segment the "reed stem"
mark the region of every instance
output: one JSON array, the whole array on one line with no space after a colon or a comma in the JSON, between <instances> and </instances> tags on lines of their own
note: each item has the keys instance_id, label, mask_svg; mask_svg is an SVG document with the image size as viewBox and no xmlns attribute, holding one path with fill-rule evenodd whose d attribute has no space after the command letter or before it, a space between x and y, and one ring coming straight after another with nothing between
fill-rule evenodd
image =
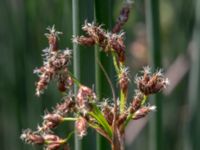
<instances>
[{"instance_id":1,"label":"reed stem","mask_svg":"<svg viewBox=\"0 0 200 150\"><path fill-rule=\"evenodd\" d=\"M148 35L149 49L150 63L153 69L160 68L161 68L161 61L160 42L160 33L159 20L160 22L159 15L159 0L147 0L146 3L146 7L147 29ZM156 112L153 118L150 122L150 136L149 145L151 150L162 150L162 125L162 105L161 96L162 95L158 94L152 98L155 100L155 104L157 107L157 114Z\"/></svg>"},{"instance_id":2,"label":"reed stem","mask_svg":"<svg viewBox=\"0 0 200 150\"><path fill-rule=\"evenodd\" d=\"M112 96L112 93L110 92L110 88L106 78L105 78L104 74L100 69L99 65L98 64L98 59L101 63L102 61L102 64L109 76L111 76L111 72L112 58L107 56L103 53L101 53L99 52L99 48L96 47L95 50L95 57L96 61L95 66L95 77L96 93L100 100L104 97ZM104 28L109 28L111 25L111 20L112 22L111 15L112 17L111 12L112 12L111 5L112 0L95 0L95 21L104 25L106 27ZM107 147L110 147L109 143L101 136L98 133L97 136L97 140L96 142L97 150L104 150L109 148Z\"/></svg>"},{"instance_id":3,"label":"reed stem","mask_svg":"<svg viewBox=\"0 0 200 150\"><path fill-rule=\"evenodd\" d=\"M79 31L79 0L72 0L72 21L73 27L72 25L73 31L73 35L78 35ZM80 81L80 53L78 45L75 43L73 43L73 65L74 77ZM76 132L75 134L75 150L80 150L82 149L82 145L80 140ZM75 85L74 90L75 93L77 93L78 89L78 87L79 86Z\"/></svg>"}]
</instances>

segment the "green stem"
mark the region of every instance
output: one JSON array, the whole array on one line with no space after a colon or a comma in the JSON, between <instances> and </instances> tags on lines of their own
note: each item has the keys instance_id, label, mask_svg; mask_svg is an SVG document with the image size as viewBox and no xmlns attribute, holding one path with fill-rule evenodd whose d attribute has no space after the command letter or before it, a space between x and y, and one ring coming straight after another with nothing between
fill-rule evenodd
<instances>
[{"instance_id":1,"label":"green stem","mask_svg":"<svg viewBox=\"0 0 200 150\"><path fill-rule=\"evenodd\" d=\"M75 132L73 131L69 133L65 139L64 138L65 143L70 139Z\"/></svg>"},{"instance_id":2,"label":"green stem","mask_svg":"<svg viewBox=\"0 0 200 150\"><path fill-rule=\"evenodd\" d=\"M199 120L199 99L200 93L199 95L200 87L200 27L199 29L200 23L200 1L197 0L195 4L195 24L193 34L193 43L194 49L191 49L190 53L191 55L191 60L189 76L188 95L188 102L187 107L188 105L187 115L190 117L185 118L183 125L183 150L187 150L196 149L193 147L199 147L200 145L197 141L199 140L200 134L200 129L198 124ZM196 124L196 128L192 126L194 125L192 124ZM193 144L196 143L198 144Z\"/></svg>"},{"instance_id":3,"label":"green stem","mask_svg":"<svg viewBox=\"0 0 200 150\"><path fill-rule=\"evenodd\" d=\"M97 62L97 59L99 59L102 64L105 68L106 71L110 77L112 76L111 73L112 72L111 70L112 62L111 57L103 53L100 53L98 48L96 46L95 55L96 62L95 65L95 75L96 93L100 100L104 97L106 96L107 97L111 96L111 93L109 89L109 85L108 85L105 77L103 73L100 69ZM95 20L98 24L99 23L106 25L104 27L108 29L110 26L111 28L112 16L112 9L113 1L111 0L95 0ZM101 150L108 149L109 145L109 143L103 138L98 134L97 135L97 150Z\"/></svg>"},{"instance_id":4,"label":"green stem","mask_svg":"<svg viewBox=\"0 0 200 150\"><path fill-rule=\"evenodd\" d=\"M74 133L74 131L73 131L69 133L66 138L58 142L61 144L63 144L67 143L67 141L71 138ZM52 142L45 141L45 144L51 144Z\"/></svg>"},{"instance_id":5,"label":"green stem","mask_svg":"<svg viewBox=\"0 0 200 150\"><path fill-rule=\"evenodd\" d=\"M117 56L115 52L114 53L114 49L111 53L112 54L113 62L115 69L116 73L117 71L117 75L119 78L120 70L120 69L117 62Z\"/></svg>"},{"instance_id":6,"label":"green stem","mask_svg":"<svg viewBox=\"0 0 200 150\"><path fill-rule=\"evenodd\" d=\"M80 79L80 53L78 45L75 43L73 43L73 65L75 81L81 80ZM73 31L73 35L78 35L79 31L79 0L72 0L72 17ZM80 140L79 139L77 134L75 132L75 150L81 150L82 145ZM74 86L74 91L76 94L78 90L78 86Z\"/></svg>"},{"instance_id":7,"label":"green stem","mask_svg":"<svg viewBox=\"0 0 200 150\"><path fill-rule=\"evenodd\" d=\"M123 113L125 108L126 102L126 98L125 94L121 88L120 90L120 113Z\"/></svg>"},{"instance_id":8,"label":"green stem","mask_svg":"<svg viewBox=\"0 0 200 150\"><path fill-rule=\"evenodd\" d=\"M144 97L141 103L141 106L145 106L143 105L147 102L147 98L148 98L145 94Z\"/></svg>"},{"instance_id":9,"label":"green stem","mask_svg":"<svg viewBox=\"0 0 200 150\"><path fill-rule=\"evenodd\" d=\"M148 38L150 62L153 69L160 68L161 66L161 60L160 41L160 33L159 20L160 22L159 13L160 15L159 8L159 0L147 0L146 3L146 4L147 32ZM162 107L161 94L157 94L151 98L153 98L155 99L155 103L157 107L157 111L154 115L153 119L150 120L150 124L149 125L150 129L149 142L149 149L152 150L159 150L163 149L163 143L162 138L163 140L162 127Z\"/></svg>"},{"instance_id":10,"label":"green stem","mask_svg":"<svg viewBox=\"0 0 200 150\"><path fill-rule=\"evenodd\" d=\"M115 52L113 51L112 51L113 65L114 63L115 70L117 74L118 80L120 78L121 70L121 68L125 67L122 65L124 64L118 64L117 60L117 56ZM126 97L127 93L124 93L123 89L120 89L120 113L123 113L125 109L127 96Z\"/></svg>"},{"instance_id":11,"label":"green stem","mask_svg":"<svg viewBox=\"0 0 200 150\"><path fill-rule=\"evenodd\" d=\"M77 119L78 118L66 117L61 120L63 121L76 121Z\"/></svg>"}]
</instances>

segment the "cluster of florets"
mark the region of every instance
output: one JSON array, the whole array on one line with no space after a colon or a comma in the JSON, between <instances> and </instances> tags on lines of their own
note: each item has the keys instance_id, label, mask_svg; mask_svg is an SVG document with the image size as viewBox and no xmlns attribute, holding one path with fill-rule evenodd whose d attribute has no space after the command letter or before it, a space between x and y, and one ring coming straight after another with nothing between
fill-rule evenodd
<instances>
[{"instance_id":1,"label":"cluster of florets","mask_svg":"<svg viewBox=\"0 0 200 150\"><path fill-rule=\"evenodd\" d=\"M120 12L120 13L119 17L118 17L115 25L112 30L113 33L117 33L120 32L123 26L128 20L131 7L133 2L130 0L131 1L126 1L126 2Z\"/></svg>"},{"instance_id":2,"label":"cluster of florets","mask_svg":"<svg viewBox=\"0 0 200 150\"><path fill-rule=\"evenodd\" d=\"M68 49L64 50L59 50L58 47L58 35L62 32L56 32L54 26L50 29L50 28L47 29L51 32L47 34L44 34L47 36L49 43L49 47L43 50L44 54L43 55L44 59L43 66L40 67L35 69L34 72L35 73L39 76L39 80L36 84L36 95L38 95L39 96L47 86L50 81L52 80L56 80L60 91L64 91L68 88L72 86L73 82L71 77L68 75L68 71L67 67L70 61L71 55L71 50Z\"/></svg>"},{"instance_id":3,"label":"cluster of florets","mask_svg":"<svg viewBox=\"0 0 200 150\"><path fill-rule=\"evenodd\" d=\"M145 66L142 72L144 74L141 76L136 76L135 82L137 85L137 89L135 93L136 93L133 99L129 108L130 115L131 114L133 114L132 119L136 120L146 116L149 112L154 111L156 108L156 106L150 106L148 103L148 106L145 105L147 98L149 95L157 93L163 90L169 83L169 82L168 78L165 78L161 71L162 70L160 70L153 74L150 72L150 68L147 66L146 68Z\"/></svg>"},{"instance_id":4,"label":"cluster of florets","mask_svg":"<svg viewBox=\"0 0 200 150\"><path fill-rule=\"evenodd\" d=\"M145 94L145 95L154 94L160 91L164 88L166 88L166 87L169 83L169 81L167 77L166 79L162 73L162 71L160 70L153 74L151 74L150 69L149 67L145 67L143 72L143 76L139 77L136 77L135 81L137 85L137 86L141 92Z\"/></svg>"},{"instance_id":5,"label":"cluster of florets","mask_svg":"<svg viewBox=\"0 0 200 150\"><path fill-rule=\"evenodd\" d=\"M28 143L39 145L44 145L46 150L56 150L62 147L64 147L68 148L68 146L66 146L67 142L68 139L63 139L56 135L53 130L65 121L75 121L75 125L77 133L81 138L87 134L87 131L88 123L94 123L93 118L87 114L92 111L92 105L96 99L96 96L93 91L89 88L85 86L80 85L79 90L79 91L76 96L66 96L62 102L56 105L52 112L47 112L43 117L43 122L41 126L38 126L37 131L26 130L22 133L21 138L23 140ZM76 117L72 116L74 113Z\"/></svg>"},{"instance_id":6,"label":"cluster of florets","mask_svg":"<svg viewBox=\"0 0 200 150\"><path fill-rule=\"evenodd\" d=\"M87 35L85 36L78 36L73 38L73 42L77 43L81 45L92 46L96 44L101 47L104 52L110 52L114 51L117 53L119 61L122 62L126 61L125 60L125 46L123 42L123 37L124 33L117 34L115 33L106 32L102 27L103 26L98 26L93 23L87 23L87 21L83 27L82 26L83 31L85 31Z\"/></svg>"},{"instance_id":7,"label":"cluster of florets","mask_svg":"<svg viewBox=\"0 0 200 150\"><path fill-rule=\"evenodd\" d=\"M105 53L112 53L113 61L118 79L119 91L119 98L116 98L115 92L111 82L111 86L113 97L113 101L104 100L103 102L99 102L98 98L92 89L80 83L67 68L71 57L71 52L69 49L63 50L58 50L58 36L62 33L56 31L54 27L48 28L49 33L45 34L48 40L49 46L43 53L44 61L43 66L33 71L38 74L39 80L36 85L36 95L39 96L48 85L50 81L55 80L57 83L58 88L60 92L64 93L63 101L57 104L53 111L46 113L43 117L43 121L41 126L38 126L37 131L26 130L21 134L21 139L30 144L44 145L46 150L56 150L62 148L66 150L70 149L67 144L68 140L74 132L73 130L66 138L60 138L53 130L65 121L75 121L76 132L81 138L87 134L87 128L91 127L108 140L112 146L124 140L120 140L124 136L124 132L127 124L132 120L136 120L145 117L150 112L155 110L157 106L147 104L147 98L150 94L154 94L163 90L169 83L168 79L166 79L160 70L153 74L150 71L149 67L145 67L142 75L136 78L137 89L134 97L129 106L127 103L127 97L129 80L129 75L128 68L124 65L125 57L125 46L123 40L123 33L117 34L121 29L121 28L127 20L129 15L130 3L128 2L123 8L116 24L111 33L106 31L100 26L93 24L87 23L81 28L86 32L85 36L74 37L73 41L79 44L88 46L99 45ZM72 90L68 91L76 84L77 89L77 93ZM108 81L111 81L105 71ZM104 70L103 65L101 70Z\"/></svg>"},{"instance_id":8,"label":"cluster of florets","mask_svg":"<svg viewBox=\"0 0 200 150\"><path fill-rule=\"evenodd\" d=\"M38 126L38 131L41 132L51 132L52 134L52 129L56 128L56 127L64 121L64 118L68 116L70 112L74 112L74 111L76 108L74 100L73 101L71 97L65 97L63 102L62 102L58 104L57 105L52 112L47 112L43 117L43 122L41 126Z\"/></svg>"},{"instance_id":9,"label":"cluster of florets","mask_svg":"<svg viewBox=\"0 0 200 150\"><path fill-rule=\"evenodd\" d=\"M30 130L26 130L22 133L21 137L25 142L33 144L45 145L46 150L53 150L57 149L61 147L68 148L66 145L67 140L63 139L56 135L53 131L54 128L58 127L62 122L70 120L71 121L76 121L77 134L81 137L87 134L87 129L88 113L91 107L90 105L96 101L96 96L92 89L88 87L78 84L79 89L76 95L71 92L73 91L65 91L72 87L75 81L75 79L71 73L70 75L68 68L67 68L70 61L71 55L71 50L68 49L64 50L58 50L58 36L62 32L57 32L54 27L47 29L51 32L46 35L49 43L49 47L44 50L43 58L44 60L43 66L34 70L34 72L39 76L39 80L36 85L36 95L39 96L48 85L50 81L54 80L57 82L58 88L60 92L65 92L62 102L56 105L52 112L46 112L44 116L43 115L43 120L42 125L38 126L37 131L34 132ZM76 114L78 115L75 117L67 117Z\"/></svg>"},{"instance_id":10,"label":"cluster of florets","mask_svg":"<svg viewBox=\"0 0 200 150\"><path fill-rule=\"evenodd\" d=\"M129 77L129 72L128 68L124 67L122 68L121 69L119 75L119 82L118 80L119 84L119 85L123 92L124 92L125 94L128 89L128 85L130 80Z\"/></svg>"},{"instance_id":11,"label":"cluster of florets","mask_svg":"<svg viewBox=\"0 0 200 150\"><path fill-rule=\"evenodd\" d=\"M61 138L53 134L49 133L48 134L44 133L43 134L36 132L34 132L28 129L29 130L24 130L21 136L21 139L30 144L46 145L45 146L45 150L56 150L62 147L65 150L69 150L68 147L69 146L65 143L65 139L61 139Z\"/></svg>"},{"instance_id":12,"label":"cluster of florets","mask_svg":"<svg viewBox=\"0 0 200 150\"><path fill-rule=\"evenodd\" d=\"M76 99L79 109L81 110L88 111L86 110L90 108L89 104L93 102L95 102L96 98L96 95L93 91L93 90L87 87L82 85L82 87L81 85L78 91Z\"/></svg>"},{"instance_id":13,"label":"cluster of florets","mask_svg":"<svg viewBox=\"0 0 200 150\"><path fill-rule=\"evenodd\" d=\"M156 106L152 105L152 107L150 104L146 105L145 102L146 104L146 96L142 93L141 92L141 91L136 90L136 93L133 99L129 108L130 114L135 114L132 117L132 119L136 120L142 118L146 116L149 112L154 111L156 110Z\"/></svg>"},{"instance_id":14,"label":"cluster of florets","mask_svg":"<svg viewBox=\"0 0 200 150\"><path fill-rule=\"evenodd\" d=\"M159 92L163 90L169 83L168 79L164 77L160 70L153 74L151 74L150 69L149 67L144 67L143 74L142 76L137 76L136 79L137 88L135 91L135 95L131 103L127 108L126 110L121 113L118 111L116 118L116 123L119 130L119 132L123 133L126 125L130 120L135 120L140 119L147 116L149 112L155 111L157 107L148 103L147 104L147 99L150 94L154 94ZM104 115L104 116L109 124L112 125L114 117L114 105L106 103L103 104L102 111ZM123 80L120 82L124 81L126 83L129 81L127 70L123 70L125 71L122 71L122 74L126 80L125 81ZM126 86L119 87L123 90ZM123 85L127 85L128 84L121 84Z\"/></svg>"},{"instance_id":15,"label":"cluster of florets","mask_svg":"<svg viewBox=\"0 0 200 150\"><path fill-rule=\"evenodd\" d=\"M43 117L43 122L41 126L38 126L38 127L37 131L31 131L30 129L24 130L21 136L21 139L30 144L39 145L44 145L45 150L56 150L62 147L64 149L68 150L67 139L65 139L61 138L54 133L53 130L55 128L64 121L65 121L65 117L71 112L74 112L75 106L75 102L70 98L72 97L66 97L64 101L62 103L58 104L57 105L51 113L46 113Z\"/></svg>"}]
</instances>

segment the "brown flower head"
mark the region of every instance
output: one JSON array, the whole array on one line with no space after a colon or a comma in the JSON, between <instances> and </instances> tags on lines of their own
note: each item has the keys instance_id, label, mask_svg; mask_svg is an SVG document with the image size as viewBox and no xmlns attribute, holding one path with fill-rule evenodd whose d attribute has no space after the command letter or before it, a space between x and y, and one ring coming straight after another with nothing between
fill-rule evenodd
<instances>
[{"instance_id":1,"label":"brown flower head","mask_svg":"<svg viewBox=\"0 0 200 150\"><path fill-rule=\"evenodd\" d=\"M79 117L76 121L76 125L75 123L77 134L81 137L85 136L87 133L87 122L85 118L81 117Z\"/></svg>"},{"instance_id":2,"label":"brown flower head","mask_svg":"<svg viewBox=\"0 0 200 150\"><path fill-rule=\"evenodd\" d=\"M152 75L151 75L149 67L145 67L143 72L143 76L139 77L136 77L136 83L139 90L146 95L153 94L159 92L163 89L169 84L169 81L166 77L165 79L161 71L162 70L160 70Z\"/></svg>"},{"instance_id":3,"label":"brown flower head","mask_svg":"<svg viewBox=\"0 0 200 150\"><path fill-rule=\"evenodd\" d=\"M89 46L93 46L95 44L95 40L91 37L79 36L81 37L73 37L73 41L74 43L78 43L82 45Z\"/></svg>"},{"instance_id":4,"label":"brown flower head","mask_svg":"<svg viewBox=\"0 0 200 150\"><path fill-rule=\"evenodd\" d=\"M44 144L45 140L41 135L35 132L35 133L29 129L25 130L24 129L23 133L22 133L20 138L26 142L30 144L40 144L38 145L43 144Z\"/></svg>"},{"instance_id":5,"label":"brown flower head","mask_svg":"<svg viewBox=\"0 0 200 150\"><path fill-rule=\"evenodd\" d=\"M66 140L62 139L56 135L52 134L44 134L43 136L46 142L46 150L58 150L64 143L65 145L65 141Z\"/></svg>"},{"instance_id":6,"label":"brown flower head","mask_svg":"<svg viewBox=\"0 0 200 150\"><path fill-rule=\"evenodd\" d=\"M54 110L54 113L56 113L60 114L64 116L69 112L73 111L75 107L75 103L72 98L73 97L68 96L64 98L64 101L59 104L58 103Z\"/></svg>"},{"instance_id":7,"label":"brown flower head","mask_svg":"<svg viewBox=\"0 0 200 150\"><path fill-rule=\"evenodd\" d=\"M44 126L46 126L46 128L51 129L56 127L62 122L63 118L60 114L49 113L47 114L43 117L44 122L43 123Z\"/></svg>"},{"instance_id":8,"label":"brown flower head","mask_svg":"<svg viewBox=\"0 0 200 150\"><path fill-rule=\"evenodd\" d=\"M88 108L88 104L91 102L93 102L96 98L96 97L95 93L92 91L93 90L85 86L81 85L78 91L76 101L77 99L77 103L80 108Z\"/></svg>"},{"instance_id":9,"label":"brown flower head","mask_svg":"<svg viewBox=\"0 0 200 150\"><path fill-rule=\"evenodd\" d=\"M78 36L73 38L73 42L77 43L82 45L91 46L95 44L99 45L105 53L113 51L117 53L119 61L124 62L125 60L125 46L123 41L123 37L124 33L116 34L111 33L107 32L100 26L98 26L93 23L88 23L86 22L84 26L81 28L88 34L85 36Z\"/></svg>"},{"instance_id":10,"label":"brown flower head","mask_svg":"<svg viewBox=\"0 0 200 150\"><path fill-rule=\"evenodd\" d=\"M55 80L60 84L58 85L63 87L61 88L60 86L60 90L64 90L72 85L71 81L69 81L69 76L67 72L67 66L70 61L71 55L71 51L68 49L67 49L63 51L59 50L55 52L50 52L50 51L46 49L45 52L44 65L38 69L35 69L34 72L35 73L39 76L39 80L36 84L36 95L38 95L39 96L47 86L50 81L53 80ZM64 85L60 85L61 82Z\"/></svg>"},{"instance_id":11,"label":"brown flower head","mask_svg":"<svg viewBox=\"0 0 200 150\"><path fill-rule=\"evenodd\" d=\"M136 91L136 94L133 99L131 105L131 113L134 113L135 112L141 107L142 101L144 98L144 94L139 91Z\"/></svg>"},{"instance_id":12,"label":"brown flower head","mask_svg":"<svg viewBox=\"0 0 200 150\"><path fill-rule=\"evenodd\" d=\"M134 114L133 118L135 120L145 117L149 112L154 111L156 110L156 106L146 106L139 109L139 110L135 112L135 116Z\"/></svg>"},{"instance_id":13,"label":"brown flower head","mask_svg":"<svg viewBox=\"0 0 200 150\"><path fill-rule=\"evenodd\" d=\"M114 33L121 32L119 31L123 28L122 27L128 20L129 15L131 6L133 2L131 1L126 1L126 2L123 8L121 9L119 17L118 17L115 25L112 30L113 34Z\"/></svg>"},{"instance_id":14,"label":"brown flower head","mask_svg":"<svg viewBox=\"0 0 200 150\"><path fill-rule=\"evenodd\" d=\"M102 111L104 116L109 124L110 125L112 125L113 119L114 118L113 107L110 106L106 100L102 105Z\"/></svg>"},{"instance_id":15,"label":"brown flower head","mask_svg":"<svg viewBox=\"0 0 200 150\"><path fill-rule=\"evenodd\" d=\"M84 32L85 31L88 35L90 37L97 43L102 43L106 38L106 32L100 27L102 26L97 26L93 23L89 23L85 22L85 24L82 28Z\"/></svg>"},{"instance_id":16,"label":"brown flower head","mask_svg":"<svg viewBox=\"0 0 200 150\"><path fill-rule=\"evenodd\" d=\"M122 68L120 72L121 72L119 75L119 81L120 89L122 89L124 93L127 93L128 88L128 84L130 80L128 76L128 68Z\"/></svg>"},{"instance_id":17,"label":"brown flower head","mask_svg":"<svg viewBox=\"0 0 200 150\"><path fill-rule=\"evenodd\" d=\"M48 39L50 52L51 51L58 51L58 36L63 33L55 30L55 26L53 24L52 28L50 27L49 27L46 29L50 32L49 33L45 33L45 35Z\"/></svg>"}]
</instances>

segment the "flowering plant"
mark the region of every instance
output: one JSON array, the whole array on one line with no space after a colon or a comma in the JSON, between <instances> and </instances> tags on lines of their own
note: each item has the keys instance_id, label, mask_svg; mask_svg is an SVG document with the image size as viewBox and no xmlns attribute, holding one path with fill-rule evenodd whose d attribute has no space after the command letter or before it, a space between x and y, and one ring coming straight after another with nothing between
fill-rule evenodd
<instances>
[{"instance_id":1,"label":"flowering plant","mask_svg":"<svg viewBox=\"0 0 200 150\"><path fill-rule=\"evenodd\" d=\"M128 69L125 65L125 54L124 33L118 33L121 29L124 23L127 21L130 7L129 5L125 5L122 10L116 24L111 32L106 32L102 27L95 24L86 22L82 28L86 33L86 35L73 37L73 42L81 45L90 46L98 45L102 50L102 51L112 56L114 67L118 78L119 98L117 98L112 84L100 61L98 62L106 77L111 87L113 97L109 100L100 100L93 89L84 85L73 75L68 68L71 59L72 51L68 49L60 50L58 46L58 36L62 33L55 30L54 25L52 28L48 28L49 33L45 34L49 43L49 47L44 50L43 58L44 62L42 66L33 71L40 77L36 85L36 95L40 96L48 86L51 81L56 81L58 89L60 92L64 93L63 100L57 104L53 111L45 114L43 118L43 122L41 126L38 126L37 131L33 131L29 129L23 131L21 137L25 142L33 144L42 145L48 150L55 150L61 148L68 150L69 148L67 143L74 131L70 132L66 138L61 138L52 131L57 127L64 122L69 121L75 121L76 132L81 138L87 134L87 128L90 127L107 139L111 144L112 150L123 150L123 145L125 129L127 125L130 121L139 119L146 116L150 112L155 110L157 107L146 102L149 95L159 92L168 85L168 79L164 77L160 70L152 74L149 67L145 67L140 75L135 78L135 82L137 86L137 89L133 98L130 104L127 104L127 97L129 80L129 73ZM74 86L78 87L78 91L74 93Z\"/></svg>"}]
</instances>

